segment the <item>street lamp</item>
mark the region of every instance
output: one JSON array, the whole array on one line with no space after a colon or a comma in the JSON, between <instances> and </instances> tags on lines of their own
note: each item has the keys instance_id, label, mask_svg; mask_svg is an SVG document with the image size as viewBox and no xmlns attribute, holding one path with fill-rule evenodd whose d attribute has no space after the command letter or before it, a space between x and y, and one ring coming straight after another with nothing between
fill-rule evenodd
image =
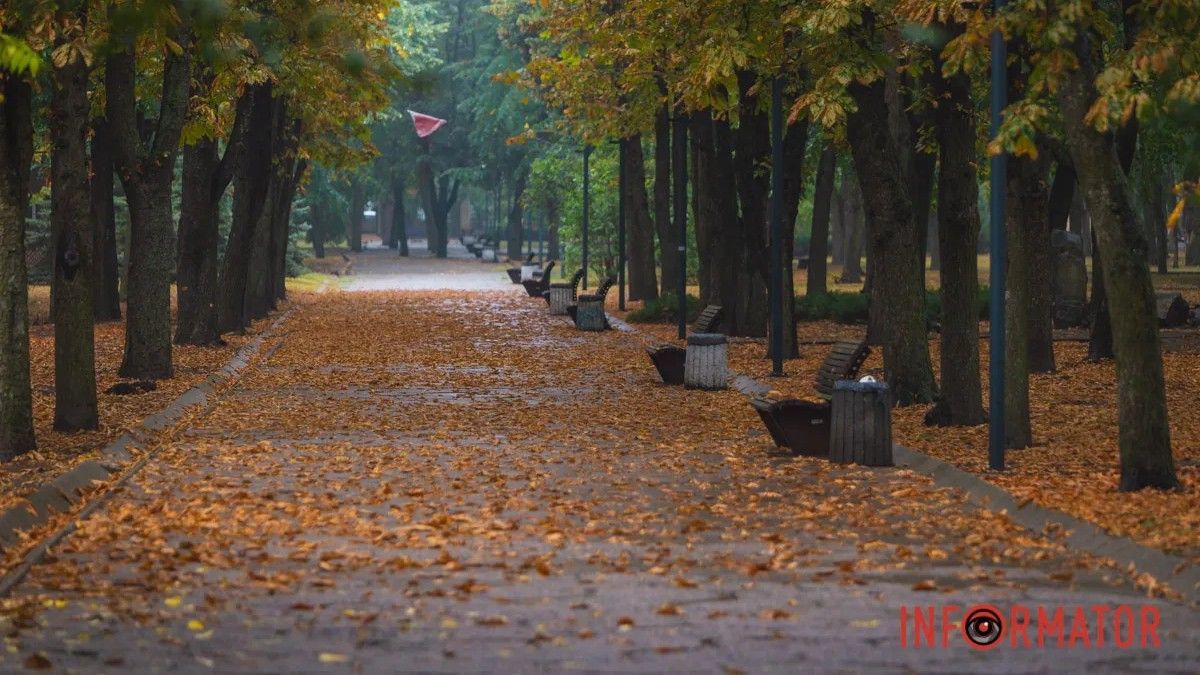
<instances>
[{"instance_id":1,"label":"street lamp","mask_svg":"<svg viewBox=\"0 0 1200 675\"><path fill-rule=\"evenodd\" d=\"M770 349L772 360L772 376L783 376L783 282L782 257L783 203L782 199L783 181L783 115L782 111L783 79L777 76L771 82L771 127L770 132L772 148L771 194L769 205L770 235L770 253L771 257L769 298L771 323L770 338Z\"/></svg>"},{"instance_id":2,"label":"street lamp","mask_svg":"<svg viewBox=\"0 0 1200 675\"><path fill-rule=\"evenodd\" d=\"M1005 217L1007 156L1003 152L990 157L990 319L989 342L989 444L988 449L989 469L1005 470L1005 397L1006 261ZM997 28L991 34L990 135L994 138L998 136L1007 95L1006 45L1002 34ZM1004 5L1004 0L993 0L994 15L998 16Z\"/></svg>"},{"instance_id":3,"label":"street lamp","mask_svg":"<svg viewBox=\"0 0 1200 675\"><path fill-rule=\"evenodd\" d=\"M618 153L618 289L619 311L626 311L626 268L627 264L626 243L626 181L627 163L625 144L625 140L617 140Z\"/></svg>"},{"instance_id":4,"label":"street lamp","mask_svg":"<svg viewBox=\"0 0 1200 675\"><path fill-rule=\"evenodd\" d=\"M588 290L588 251L590 207L590 157L593 147L589 144L585 144L583 152L583 204L582 227L582 268L584 273L582 279L582 286L583 290Z\"/></svg>"}]
</instances>

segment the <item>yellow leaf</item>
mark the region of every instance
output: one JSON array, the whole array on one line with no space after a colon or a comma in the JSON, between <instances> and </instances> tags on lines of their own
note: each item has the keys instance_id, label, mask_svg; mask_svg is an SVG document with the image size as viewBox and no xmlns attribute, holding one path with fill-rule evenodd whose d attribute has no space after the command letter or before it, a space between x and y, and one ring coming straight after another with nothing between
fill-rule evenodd
<instances>
[{"instance_id":1,"label":"yellow leaf","mask_svg":"<svg viewBox=\"0 0 1200 675\"><path fill-rule=\"evenodd\" d=\"M179 607L181 603L181 598L178 596L173 596L164 599L164 604L169 607L174 608Z\"/></svg>"},{"instance_id":2,"label":"yellow leaf","mask_svg":"<svg viewBox=\"0 0 1200 675\"><path fill-rule=\"evenodd\" d=\"M194 631L203 631L205 627L204 623L201 621L196 619L192 619L188 621L187 626L188 629Z\"/></svg>"},{"instance_id":3,"label":"yellow leaf","mask_svg":"<svg viewBox=\"0 0 1200 675\"><path fill-rule=\"evenodd\" d=\"M340 654L341 653L321 652L318 659L320 663L340 663L347 662L349 659L348 655Z\"/></svg>"}]
</instances>

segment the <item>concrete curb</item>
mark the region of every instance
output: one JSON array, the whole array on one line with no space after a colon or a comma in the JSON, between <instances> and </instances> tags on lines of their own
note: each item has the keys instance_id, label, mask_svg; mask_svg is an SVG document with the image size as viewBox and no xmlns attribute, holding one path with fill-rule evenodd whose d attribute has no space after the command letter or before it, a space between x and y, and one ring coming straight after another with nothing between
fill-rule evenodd
<instances>
[{"instance_id":1,"label":"concrete curb","mask_svg":"<svg viewBox=\"0 0 1200 675\"><path fill-rule=\"evenodd\" d=\"M223 367L175 399L164 409L146 418L138 428L125 432L102 449L98 460L88 460L45 483L35 492L0 515L0 551L21 542L20 531L32 529L45 524L56 514L67 514L80 504L96 485L107 482L126 468L135 457L130 448L153 442L155 437L198 407L211 403L210 399L220 386L234 381L258 353L265 340L271 337L294 311L294 307L284 311L262 332L240 348ZM75 519L28 553L22 563L0 579L0 597L5 596L46 552L75 528L75 523L84 519L112 493L111 489L85 506ZM114 487L123 484L162 448L161 444L144 454L114 483Z\"/></svg>"},{"instance_id":2,"label":"concrete curb","mask_svg":"<svg viewBox=\"0 0 1200 675\"><path fill-rule=\"evenodd\" d=\"M961 489L971 502L994 512L1004 513L1016 523L1036 534L1043 535L1049 526L1064 531L1063 543L1071 549L1114 560L1123 570L1131 566L1139 572L1147 573L1179 592L1189 603L1200 603L1200 567L1183 557L1172 555L1123 537L1110 534L1095 524L1081 520L1058 510L1042 507L1027 501L1019 501L1014 495L976 475L958 468L946 462L903 446L893 444L893 458L897 466L907 468L930 477L937 485ZM772 389L758 380L743 374L731 373L730 387L749 397L761 396ZM610 324L623 332L634 334L645 340L648 335L623 321L610 317Z\"/></svg>"}]
</instances>

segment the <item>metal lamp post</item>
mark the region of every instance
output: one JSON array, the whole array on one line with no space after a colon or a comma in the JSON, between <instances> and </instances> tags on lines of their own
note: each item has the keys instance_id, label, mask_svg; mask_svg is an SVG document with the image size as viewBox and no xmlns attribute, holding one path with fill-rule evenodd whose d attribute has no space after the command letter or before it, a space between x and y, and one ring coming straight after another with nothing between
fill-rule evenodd
<instances>
[{"instance_id":1,"label":"metal lamp post","mask_svg":"<svg viewBox=\"0 0 1200 675\"><path fill-rule=\"evenodd\" d=\"M989 469L1005 470L1005 396L1006 262L1007 250L1005 234L1007 157L1004 152L990 157L990 289L989 372ZM1006 46L1000 30L994 30L991 36L990 135L996 138L1000 128L1007 95ZM998 15L1004 5L1004 0L994 0L994 13Z\"/></svg>"},{"instance_id":2,"label":"metal lamp post","mask_svg":"<svg viewBox=\"0 0 1200 675\"><path fill-rule=\"evenodd\" d=\"M770 349L772 360L772 376L783 376L783 262L782 258L783 204L782 200L783 180L783 116L782 111L783 79L775 76L771 85L771 127L770 131L772 148L771 193L769 205L770 237L770 254L771 258L769 298L771 327L770 334Z\"/></svg>"},{"instance_id":3,"label":"metal lamp post","mask_svg":"<svg viewBox=\"0 0 1200 675\"><path fill-rule=\"evenodd\" d=\"M619 140L615 142L618 147L618 280L618 289L619 311L626 311L626 269L627 263L626 240L626 154L624 145L625 141Z\"/></svg>"},{"instance_id":4,"label":"metal lamp post","mask_svg":"<svg viewBox=\"0 0 1200 675\"><path fill-rule=\"evenodd\" d=\"M588 290L588 259L590 204L590 157L593 147L586 143L583 152L583 203L582 226L582 268L584 272L581 285L584 290Z\"/></svg>"},{"instance_id":5,"label":"metal lamp post","mask_svg":"<svg viewBox=\"0 0 1200 675\"><path fill-rule=\"evenodd\" d=\"M672 170L674 181L674 201L673 206L675 223L679 238L677 250L678 260L678 337L681 341L686 338L686 287L687 257L686 253L687 231L687 142L688 138L686 120L681 114L677 114L674 120L672 144Z\"/></svg>"}]
</instances>

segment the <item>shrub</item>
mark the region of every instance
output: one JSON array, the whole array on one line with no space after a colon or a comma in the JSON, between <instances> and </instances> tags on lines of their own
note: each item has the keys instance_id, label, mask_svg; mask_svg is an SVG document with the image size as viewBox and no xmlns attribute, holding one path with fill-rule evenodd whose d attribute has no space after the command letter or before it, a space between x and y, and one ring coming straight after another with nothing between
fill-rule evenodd
<instances>
[{"instance_id":1,"label":"shrub","mask_svg":"<svg viewBox=\"0 0 1200 675\"><path fill-rule=\"evenodd\" d=\"M630 322L637 323L672 323L678 321L678 303L676 294L671 294L653 300L647 301L642 308L630 312L627 317ZM701 311L699 298L689 294L686 298L686 321L690 323L695 322Z\"/></svg>"},{"instance_id":2,"label":"shrub","mask_svg":"<svg viewBox=\"0 0 1200 675\"><path fill-rule=\"evenodd\" d=\"M795 308L796 318L801 321L829 320L843 324L866 323L868 319L870 300L868 294L856 292L832 291L824 294L811 294L796 299ZM925 296L925 316L927 321L941 322L942 298L940 290L929 290ZM978 319L988 319L989 307L989 287L980 287L976 301L977 315Z\"/></svg>"}]
</instances>

